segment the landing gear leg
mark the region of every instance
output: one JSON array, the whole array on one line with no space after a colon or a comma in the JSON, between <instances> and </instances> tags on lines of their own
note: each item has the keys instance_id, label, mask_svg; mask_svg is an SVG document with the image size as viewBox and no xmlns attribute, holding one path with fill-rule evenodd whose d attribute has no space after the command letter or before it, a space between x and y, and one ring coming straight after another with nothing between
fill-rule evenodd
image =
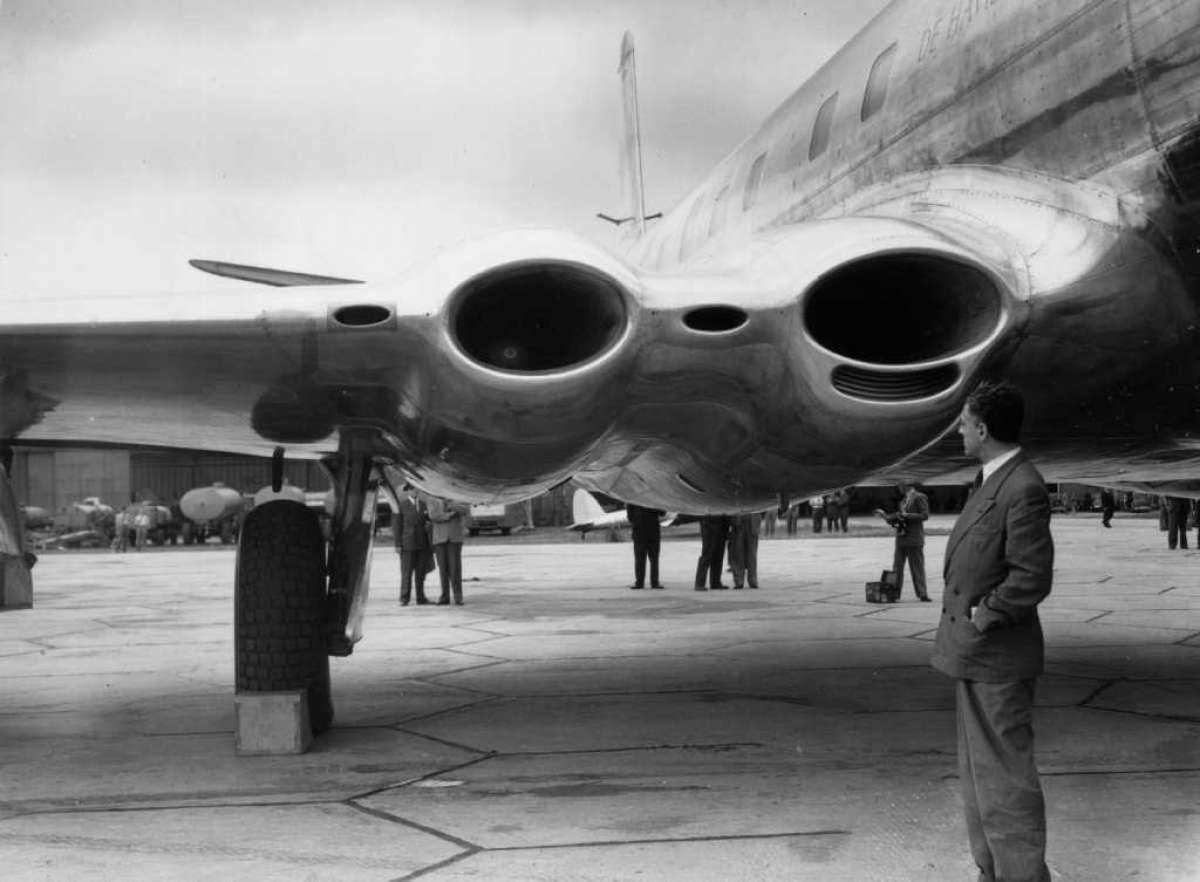
<instances>
[{"instance_id":1,"label":"landing gear leg","mask_svg":"<svg viewBox=\"0 0 1200 882\"><path fill-rule=\"evenodd\" d=\"M374 533L374 521L379 480L374 471L371 437L344 433L336 456L322 461L334 484L336 505L332 520L328 563L327 636L330 655L350 656L354 645L362 636L362 625L369 589L369 573Z\"/></svg>"}]
</instances>

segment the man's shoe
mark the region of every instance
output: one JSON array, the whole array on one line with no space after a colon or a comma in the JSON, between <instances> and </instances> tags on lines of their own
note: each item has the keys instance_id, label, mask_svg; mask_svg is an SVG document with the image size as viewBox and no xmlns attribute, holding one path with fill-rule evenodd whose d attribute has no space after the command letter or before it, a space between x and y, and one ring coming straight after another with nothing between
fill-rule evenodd
<instances>
[{"instance_id":1,"label":"man's shoe","mask_svg":"<svg viewBox=\"0 0 1200 882\"><path fill-rule=\"evenodd\" d=\"M634 584L629 586L630 590L643 590L644 586L640 584Z\"/></svg>"},{"instance_id":2,"label":"man's shoe","mask_svg":"<svg viewBox=\"0 0 1200 882\"><path fill-rule=\"evenodd\" d=\"M399 601L399 602L401 606L408 606L409 604L409 600L405 599L403 599Z\"/></svg>"},{"instance_id":3,"label":"man's shoe","mask_svg":"<svg viewBox=\"0 0 1200 882\"><path fill-rule=\"evenodd\" d=\"M931 598L927 595L919 596L919 600L923 602L931 602Z\"/></svg>"},{"instance_id":4,"label":"man's shoe","mask_svg":"<svg viewBox=\"0 0 1200 882\"><path fill-rule=\"evenodd\" d=\"M710 590L728 590L730 586L726 585L722 583L717 584L719 585L711 586Z\"/></svg>"},{"instance_id":5,"label":"man's shoe","mask_svg":"<svg viewBox=\"0 0 1200 882\"><path fill-rule=\"evenodd\" d=\"M655 584L651 586L651 588L656 590L660 590L664 589L665 586L661 584Z\"/></svg>"},{"instance_id":6,"label":"man's shoe","mask_svg":"<svg viewBox=\"0 0 1200 882\"><path fill-rule=\"evenodd\" d=\"M754 583L750 583L748 587L751 589L758 589L758 585Z\"/></svg>"},{"instance_id":7,"label":"man's shoe","mask_svg":"<svg viewBox=\"0 0 1200 882\"><path fill-rule=\"evenodd\" d=\"M456 600L455 601L455 605L461 606L464 605L464 601L462 599L458 599Z\"/></svg>"},{"instance_id":8,"label":"man's shoe","mask_svg":"<svg viewBox=\"0 0 1200 882\"><path fill-rule=\"evenodd\" d=\"M734 590L743 590L743 585L739 584L734 584L736 585L732 586Z\"/></svg>"},{"instance_id":9,"label":"man's shoe","mask_svg":"<svg viewBox=\"0 0 1200 882\"><path fill-rule=\"evenodd\" d=\"M450 601L446 598L442 598L436 601L436 605L442 606L443 605L449 605Z\"/></svg>"},{"instance_id":10,"label":"man's shoe","mask_svg":"<svg viewBox=\"0 0 1200 882\"><path fill-rule=\"evenodd\" d=\"M431 603L427 598L421 597L416 600L417 605L427 605Z\"/></svg>"},{"instance_id":11,"label":"man's shoe","mask_svg":"<svg viewBox=\"0 0 1200 882\"><path fill-rule=\"evenodd\" d=\"M694 590L700 592L704 592L708 590L705 586L698 585L694 587Z\"/></svg>"}]
</instances>

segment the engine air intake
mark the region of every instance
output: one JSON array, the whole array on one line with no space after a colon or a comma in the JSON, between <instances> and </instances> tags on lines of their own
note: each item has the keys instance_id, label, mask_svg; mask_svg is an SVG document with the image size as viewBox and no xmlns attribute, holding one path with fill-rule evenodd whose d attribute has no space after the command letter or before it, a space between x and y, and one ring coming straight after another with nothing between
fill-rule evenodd
<instances>
[{"instance_id":1,"label":"engine air intake","mask_svg":"<svg viewBox=\"0 0 1200 882\"><path fill-rule=\"evenodd\" d=\"M860 259L834 269L816 283L805 298L804 325L813 340L830 352L855 361L886 365L914 364L952 357L986 340L998 327L1003 315L1001 293L990 275L959 260L929 253L898 253Z\"/></svg>"},{"instance_id":2,"label":"engine air intake","mask_svg":"<svg viewBox=\"0 0 1200 882\"><path fill-rule=\"evenodd\" d=\"M747 311L732 306L715 305L696 308L683 315L683 323L691 330L709 333L718 333L736 330L746 324L748 317Z\"/></svg>"},{"instance_id":3,"label":"engine air intake","mask_svg":"<svg viewBox=\"0 0 1200 882\"><path fill-rule=\"evenodd\" d=\"M842 394L862 400L882 402L897 401L908 401L935 396L947 390L957 382L959 375L958 367L953 362L929 368L904 371L882 371L848 365L838 365L832 373L832 385Z\"/></svg>"},{"instance_id":4,"label":"engine air intake","mask_svg":"<svg viewBox=\"0 0 1200 882\"><path fill-rule=\"evenodd\" d=\"M597 358L617 343L629 322L621 287L610 276L580 264L546 260L512 264L482 273L462 285L454 295L449 328L459 348L473 360L494 369L519 373L553 372L572 368Z\"/></svg>"}]
</instances>

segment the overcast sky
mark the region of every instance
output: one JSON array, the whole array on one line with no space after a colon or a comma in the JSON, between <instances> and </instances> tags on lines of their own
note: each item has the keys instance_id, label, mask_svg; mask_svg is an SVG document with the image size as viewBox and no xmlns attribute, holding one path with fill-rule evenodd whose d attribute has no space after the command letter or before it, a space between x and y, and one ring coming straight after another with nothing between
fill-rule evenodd
<instances>
[{"instance_id":1,"label":"overcast sky","mask_svg":"<svg viewBox=\"0 0 1200 882\"><path fill-rule=\"evenodd\" d=\"M200 276L185 261L202 257L373 280L387 279L434 249L494 228L533 224L569 229L611 243L611 228L594 218L595 211L621 212L617 151L620 135L618 52L623 31L633 31L636 43L649 210L670 208L822 62L887 3L881 0L341 0L0 0L0 292L170 292L241 284Z\"/></svg>"}]
</instances>

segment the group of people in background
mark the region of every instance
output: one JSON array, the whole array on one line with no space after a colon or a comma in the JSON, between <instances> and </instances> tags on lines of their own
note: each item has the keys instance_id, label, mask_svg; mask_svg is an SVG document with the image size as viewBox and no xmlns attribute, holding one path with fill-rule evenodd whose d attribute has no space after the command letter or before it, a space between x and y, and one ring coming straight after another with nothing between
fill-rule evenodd
<instances>
[{"instance_id":1,"label":"group of people in background","mask_svg":"<svg viewBox=\"0 0 1200 882\"><path fill-rule=\"evenodd\" d=\"M799 522L803 514L802 509L807 506L811 520L811 531L818 534L824 530L831 532L848 532L851 497L851 487L844 487L827 494L814 495L806 500L799 500L788 506L785 513L787 535L797 535L799 528ZM772 524L771 535L775 531Z\"/></svg>"},{"instance_id":2,"label":"group of people in background","mask_svg":"<svg viewBox=\"0 0 1200 882\"><path fill-rule=\"evenodd\" d=\"M737 515L707 515L700 518L701 551L697 563L694 586L695 591L724 590L732 587L722 582L721 577L727 553L734 589L758 589L757 560L761 513Z\"/></svg>"},{"instance_id":3,"label":"group of people in background","mask_svg":"<svg viewBox=\"0 0 1200 882\"><path fill-rule=\"evenodd\" d=\"M467 505L419 493L413 485L405 484L397 501L397 509L393 514L393 540L400 559L400 606L410 605L415 587L416 605L430 604L424 588L426 575L437 568L440 580L440 595L436 605L464 605L462 577L462 548L466 529L465 520L469 512Z\"/></svg>"}]
</instances>

